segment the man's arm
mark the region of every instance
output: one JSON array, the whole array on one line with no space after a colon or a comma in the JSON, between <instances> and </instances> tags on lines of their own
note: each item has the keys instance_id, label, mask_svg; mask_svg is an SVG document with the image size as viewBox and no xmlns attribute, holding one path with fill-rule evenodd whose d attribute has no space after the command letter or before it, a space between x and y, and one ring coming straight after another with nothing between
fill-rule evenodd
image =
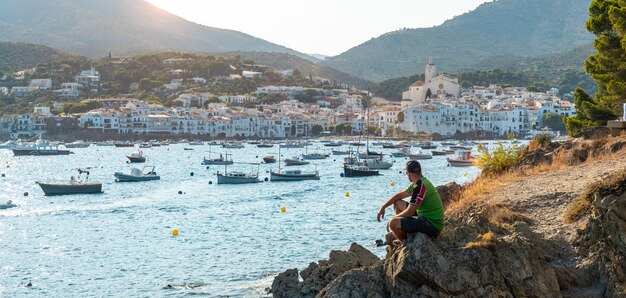
<instances>
[{"instance_id":1,"label":"man's arm","mask_svg":"<svg viewBox=\"0 0 626 298\"><path fill-rule=\"evenodd\" d=\"M393 217L410 217L415 216L417 207L423 202L426 195L426 186L419 180L416 186L415 186L411 195L411 199L408 207L403 211L395 216Z\"/></svg>"},{"instance_id":2,"label":"man's arm","mask_svg":"<svg viewBox=\"0 0 626 298\"><path fill-rule=\"evenodd\" d=\"M411 194L406 190L397 193L381 206L378 212L377 220L380 222L381 218L384 218L385 210L388 207L392 205L397 201L405 198L411 196Z\"/></svg>"}]
</instances>

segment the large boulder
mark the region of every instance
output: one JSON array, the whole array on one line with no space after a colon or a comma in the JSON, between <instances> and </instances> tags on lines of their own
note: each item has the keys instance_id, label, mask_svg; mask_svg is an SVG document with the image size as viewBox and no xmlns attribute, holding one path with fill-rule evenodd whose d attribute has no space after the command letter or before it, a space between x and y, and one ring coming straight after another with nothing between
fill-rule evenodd
<instances>
[{"instance_id":1,"label":"large boulder","mask_svg":"<svg viewBox=\"0 0 626 298\"><path fill-rule=\"evenodd\" d=\"M451 182L444 185L438 186L436 188L439 194L444 206L446 206L452 201L456 200L460 194L462 190L462 186L458 184L455 182Z\"/></svg>"},{"instance_id":2,"label":"large boulder","mask_svg":"<svg viewBox=\"0 0 626 298\"><path fill-rule=\"evenodd\" d=\"M353 243L348 251L341 251L333 250L330 254L329 260L325 260L319 261L319 264L312 263L300 273L303 281L299 283L297 269L290 269L278 275L273 282L271 290L274 297L314 297L330 283L338 278L348 271L357 268L361 268L374 265L380 262L379 258L368 250L357 244Z\"/></svg>"}]
</instances>

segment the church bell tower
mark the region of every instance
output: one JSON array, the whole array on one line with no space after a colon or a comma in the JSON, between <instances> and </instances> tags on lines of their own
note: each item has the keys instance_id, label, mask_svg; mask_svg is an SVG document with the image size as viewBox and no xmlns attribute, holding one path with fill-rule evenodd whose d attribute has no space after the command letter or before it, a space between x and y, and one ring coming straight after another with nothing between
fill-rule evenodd
<instances>
[{"instance_id":1,"label":"church bell tower","mask_svg":"<svg viewBox=\"0 0 626 298\"><path fill-rule=\"evenodd\" d=\"M427 84L431 82L432 80L436 75L436 67L434 63L433 65L432 58L433 57L429 57L429 61L425 68L425 83Z\"/></svg>"}]
</instances>

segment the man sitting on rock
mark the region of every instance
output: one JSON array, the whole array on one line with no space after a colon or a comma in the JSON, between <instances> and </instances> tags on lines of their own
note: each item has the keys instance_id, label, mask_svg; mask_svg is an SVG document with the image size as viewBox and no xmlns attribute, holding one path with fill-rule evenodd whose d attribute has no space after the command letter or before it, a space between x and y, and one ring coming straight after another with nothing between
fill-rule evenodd
<instances>
[{"instance_id":1,"label":"man sitting on rock","mask_svg":"<svg viewBox=\"0 0 626 298\"><path fill-rule=\"evenodd\" d=\"M387 243L393 246L399 244L407 237L407 233L413 233L420 232L434 238L438 236L443 229L444 225L444 210L442 201L437 190L429 180L422 175L421 166L419 162L415 160L409 160L406 165L405 171L411 183L406 190L397 193L381 206L378 212L377 219L379 223L384 216L386 207L393 205L395 215L389 221L387 225L387 231L391 231L396 240L387 238ZM410 202L406 203L403 199L411 196Z\"/></svg>"}]
</instances>

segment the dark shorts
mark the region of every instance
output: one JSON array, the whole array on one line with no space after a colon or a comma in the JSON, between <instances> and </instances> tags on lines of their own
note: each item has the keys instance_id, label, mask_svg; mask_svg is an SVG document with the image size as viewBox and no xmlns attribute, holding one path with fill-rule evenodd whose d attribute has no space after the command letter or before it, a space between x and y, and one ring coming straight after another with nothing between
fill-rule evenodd
<instances>
[{"instance_id":1,"label":"dark shorts","mask_svg":"<svg viewBox=\"0 0 626 298\"><path fill-rule=\"evenodd\" d=\"M426 218L419 216L415 217L401 218L401 230L407 233L413 233L420 232L434 238L440 234L440 230L430 223Z\"/></svg>"}]
</instances>

